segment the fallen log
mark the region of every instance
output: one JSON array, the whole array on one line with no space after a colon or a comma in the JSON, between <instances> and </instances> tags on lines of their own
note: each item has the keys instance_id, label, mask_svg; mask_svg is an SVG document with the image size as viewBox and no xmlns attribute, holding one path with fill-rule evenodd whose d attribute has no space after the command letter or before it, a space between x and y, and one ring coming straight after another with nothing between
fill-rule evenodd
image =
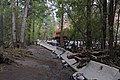
<instances>
[{"instance_id":1,"label":"fallen log","mask_svg":"<svg viewBox=\"0 0 120 80\"><path fill-rule=\"evenodd\" d=\"M91 54L97 56L102 55L104 55L109 52L106 50L103 51L96 51L90 52Z\"/></svg>"},{"instance_id":2,"label":"fallen log","mask_svg":"<svg viewBox=\"0 0 120 80\"><path fill-rule=\"evenodd\" d=\"M96 51L92 52L85 50L80 53L74 53L68 52L67 57L69 59L75 59L77 61L78 65L77 67L80 68L84 66L91 60L100 61L104 59L109 58L109 55L105 55L105 51Z\"/></svg>"},{"instance_id":3,"label":"fallen log","mask_svg":"<svg viewBox=\"0 0 120 80\"><path fill-rule=\"evenodd\" d=\"M72 59L76 56L81 57L79 58L89 57L91 53L87 51L85 52L82 51L81 53L74 53L74 54L70 52L68 52L67 57L68 59Z\"/></svg>"},{"instance_id":4,"label":"fallen log","mask_svg":"<svg viewBox=\"0 0 120 80\"><path fill-rule=\"evenodd\" d=\"M87 65L89 63L90 59L91 58L85 58L87 57L83 58L80 58L76 56L75 57L75 61L76 59L78 66L77 64L77 68L82 68L82 67Z\"/></svg>"}]
</instances>

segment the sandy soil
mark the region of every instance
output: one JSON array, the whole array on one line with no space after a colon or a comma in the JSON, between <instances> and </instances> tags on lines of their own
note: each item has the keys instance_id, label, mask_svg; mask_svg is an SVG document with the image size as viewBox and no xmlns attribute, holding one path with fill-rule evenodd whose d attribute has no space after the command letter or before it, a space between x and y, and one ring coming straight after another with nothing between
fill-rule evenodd
<instances>
[{"instance_id":1,"label":"sandy soil","mask_svg":"<svg viewBox=\"0 0 120 80\"><path fill-rule=\"evenodd\" d=\"M38 46L30 46L29 45L28 50L32 52L32 55L30 55L21 60L16 60L16 61L18 64L13 63L9 65L5 65L5 66L4 70L0 72L0 80L71 80L71 76L74 72L70 67L64 68L62 64L61 63L61 59L60 61L57 57L56 59L56 55L52 54L53 53L48 50L42 47Z\"/></svg>"}]
</instances>

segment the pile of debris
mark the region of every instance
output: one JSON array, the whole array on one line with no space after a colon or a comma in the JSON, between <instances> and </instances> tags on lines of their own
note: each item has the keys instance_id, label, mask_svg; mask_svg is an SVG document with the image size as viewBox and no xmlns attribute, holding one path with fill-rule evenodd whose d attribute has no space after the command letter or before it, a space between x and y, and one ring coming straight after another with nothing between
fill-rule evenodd
<instances>
[{"instance_id":1,"label":"pile of debris","mask_svg":"<svg viewBox=\"0 0 120 80\"><path fill-rule=\"evenodd\" d=\"M92 51L83 49L80 53L73 53L69 52L67 56L69 60L70 59L75 59L76 60L78 64L77 68L82 68L82 67L87 65L87 62L88 64L90 60L97 61L97 62L106 63L106 65L108 61L106 61L110 59L109 53L108 55L108 50L100 51Z\"/></svg>"},{"instance_id":2,"label":"pile of debris","mask_svg":"<svg viewBox=\"0 0 120 80\"><path fill-rule=\"evenodd\" d=\"M83 50L79 53L74 53L70 52L67 54L67 58L70 59L74 59L78 62L72 65L74 66L72 66L77 72L76 71L73 75L73 79L76 80L119 80L120 78L120 66L119 61L120 63L120 59L117 58L113 59L110 58L108 50L101 51ZM91 73L92 71L92 75Z\"/></svg>"},{"instance_id":3,"label":"pile of debris","mask_svg":"<svg viewBox=\"0 0 120 80\"><path fill-rule=\"evenodd\" d=\"M15 48L0 48L0 63L9 63L14 62L15 59L20 59L24 57L25 57L26 53L28 53L26 50L17 48L13 49Z\"/></svg>"}]
</instances>

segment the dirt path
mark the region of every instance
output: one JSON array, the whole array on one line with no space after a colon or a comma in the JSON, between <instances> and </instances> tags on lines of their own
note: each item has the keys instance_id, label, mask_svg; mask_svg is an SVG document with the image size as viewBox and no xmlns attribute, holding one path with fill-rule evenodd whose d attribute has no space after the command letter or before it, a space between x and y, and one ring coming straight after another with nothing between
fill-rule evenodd
<instances>
[{"instance_id":1,"label":"dirt path","mask_svg":"<svg viewBox=\"0 0 120 80\"><path fill-rule=\"evenodd\" d=\"M42 47L38 46L31 46L27 48L29 49L28 50L32 52L33 55L28 56L30 57L25 57L24 60L17 60L18 64L19 65L14 64L10 65L6 65L5 69L4 70L0 72L0 80L70 80L70 76L73 74L73 70L72 72L71 68L63 68L63 65L62 65L60 60L56 58L56 56L54 55L48 50Z\"/></svg>"}]
</instances>

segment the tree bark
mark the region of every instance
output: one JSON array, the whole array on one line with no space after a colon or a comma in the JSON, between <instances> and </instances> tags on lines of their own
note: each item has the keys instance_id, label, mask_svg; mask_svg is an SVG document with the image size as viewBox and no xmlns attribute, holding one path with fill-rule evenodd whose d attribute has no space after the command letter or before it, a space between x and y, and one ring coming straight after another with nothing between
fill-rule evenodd
<instances>
[{"instance_id":1,"label":"tree bark","mask_svg":"<svg viewBox=\"0 0 120 80\"><path fill-rule=\"evenodd\" d=\"M4 13L0 14L0 46L4 45L3 44L3 14ZM3 7L2 1L0 1L0 7Z\"/></svg>"},{"instance_id":2,"label":"tree bark","mask_svg":"<svg viewBox=\"0 0 120 80\"><path fill-rule=\"evenodd\" d=\"M86 24L87 30L86 34L87 32L87 36L86 47L87 49L91 49L92 45L92 41L91 32L91 0L87 0L87 23Z\"/></svg>"},{"instance_id":3,"label":"tree bark","mask_svg":"<svg viewBox=\"0 0 120 80\"><path fill-rule=\"evenodd\" d=\"M21 29L21 36L20 37L21 47L24 47L24 35L26 23L26 21L28 9L29 4L30 0L26 0L26 2L24 8L23 16Z\"/></svg>"},{"instance_id":4,"label":"tree bark","mask_svg":"<svg viewBox=\"0 0 120 80\"><path fill-rule=\"evenodd\" d=\"M63 38L63 25L64 13L64 7L62 2L62 12L61 23L61 27L60 40L60 46L63 47L64 47Z\"/></svg>"},{"instance_id":5,"label":"tree bark","mask_svg":"<svg viewBox=\"0 0 120 80\"><path fill-rule=\"evenodd\" d=\"M102 12L103 16L102 14L102 41L101 45L102 43L101 48L104 49L106 48L106 28L107 18L106 20L107 16L107 0L102 0L102 10L103 8Z\"/></svg>"},{"instance_id":6,"label":"tree bark","mask_svg":"<svg viewBox=\"0 0 120 80\"><path fill-rule=\"evenodd\" d=\"M117 44L117 36L118 38L117 34L118 36L119 26L119 22L120 18L119 20L120 14L120 10L119 8L118 14L118 18L117 21L118 19L117 24L117 29L115 37L115 44L114 44L116 48Z\"/></svg>"},{"instance_id":7,"label":"tree bark","mask_svg":"<svg viewBox=\"0 0 120 80\"><path fill-rule=\"evenodd\" d=\"M13 46L16 47L17 43L15 42L17 42L16 29L16 4L15 6L16 2L15 0L12 0L12 24L13 28L12 26L12 32L13 42Z\"/></svg>"},{"instance_id":8,"label":"tree bark","mask_svg":"<svg viewBox=\"0 0 120 80\"><path fill-rule=\"evenodd\" d=\"M114 56L113 49L113 44L114 40L113 31L114 17L114 9L113 11L114 7L114 0L108 0L110 1L109 6L108 20L109 32L109 49L111 58L115 57Z\"/></svg>"}]
</instances>

